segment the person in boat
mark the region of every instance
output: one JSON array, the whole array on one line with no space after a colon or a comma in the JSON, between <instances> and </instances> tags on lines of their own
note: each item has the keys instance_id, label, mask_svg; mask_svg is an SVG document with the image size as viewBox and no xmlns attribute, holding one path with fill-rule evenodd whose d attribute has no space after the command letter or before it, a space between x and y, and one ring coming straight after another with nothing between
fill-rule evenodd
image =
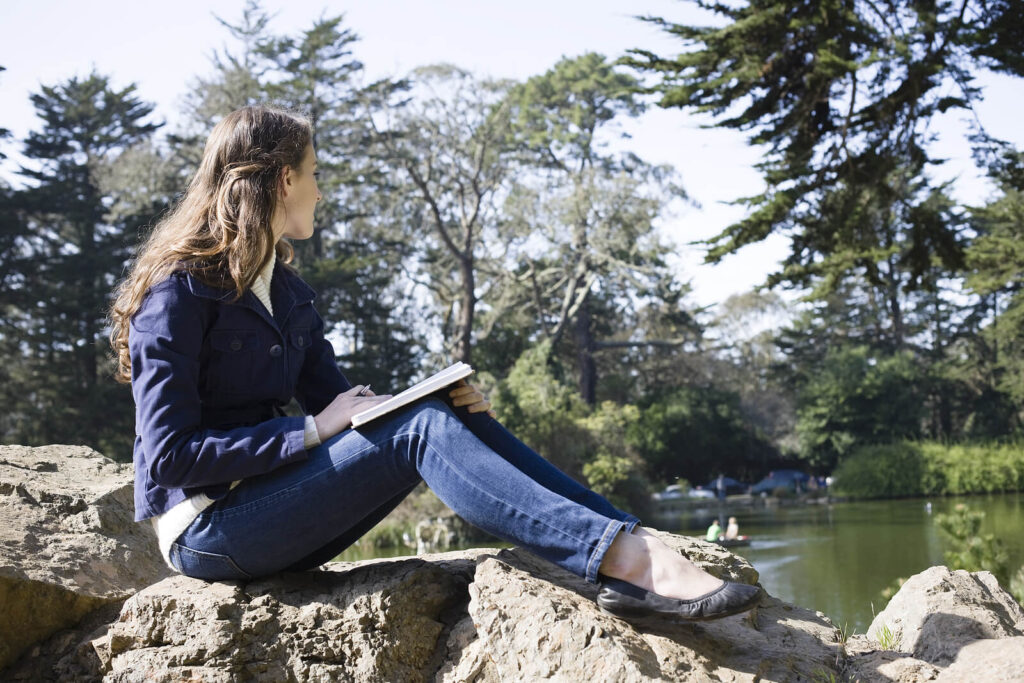
<instances>
[{"instance_id":1,"label":"person in boat","mask_svg":"<svg viewBox=\"0 0 1024 683\"><path fill-rule=\"evenodd\" d=\"M735 540L739 538L738 525L736 517L730 517L727 526L724 537L725 540Z\"/></svg>"},{"instance_id":2,"label":"person in boat","mask_svg":"<svg viewBox=\"0 0 1024 683\"><path fill-rule=\"evenodd\" d=\"M719 523L718 519L715 519L709 527L706 536L706 540L710 542L718 542L722 532L722 528Z\"/></svg>"}]
</instances>

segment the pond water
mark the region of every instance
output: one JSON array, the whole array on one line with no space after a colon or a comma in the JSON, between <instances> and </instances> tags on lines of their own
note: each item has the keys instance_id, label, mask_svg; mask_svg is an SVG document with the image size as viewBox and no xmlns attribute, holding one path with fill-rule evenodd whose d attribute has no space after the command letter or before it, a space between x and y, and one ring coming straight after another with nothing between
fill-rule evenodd
<instances>
[{"instance_id":1,"label":"pond water","mask_svg":"<svg viewBox=\"0 0 1024 683\"><path fill-rule=\"evenodd\" d=\"M1012 568L1024 565L1024 493L983 496L774 506L729 505L711 501L708 507L691 510L658 520L657 528L685 535L703 536L712 519L719 516L723 524L731 516L737 517L740 533L752 536L751 546L731 549L748 560L759 571L761 584L772 595L801 606L821 611L850 633L864 633L885 601L880 592L901 577L907 578L934 565L945 564L943 554L949 545L933 521L936 514L951 511L958 502L986 513L981 533L993 533L1004 541ZM351 561L411 554L406 548L377 550L369 554L352 547L336 559Z\"/></svg>"},{"instance_id":2,"label":"pond water","mask_svg":"<svg viewBox=\"0 0 1024 683\"><path fill-rule=\"evenodd\" d=\"M935 514L951 511L958 502L986 513L981 533L992 533L1003 540L1013 569L1024 564L1024 493L956 498L918 499L763 507L732 507L727 503L682 513L671 524L662 519L662 528L686 535L703 534L714 517L736 516L741 533L751 536L751 546L731 549L748 560L759 571L761 583L772 596L825 613L839 626L845 626L852 632L865 633L875 613L885 606L881 592L900 577L907 578L934 565L945 564L944 553L949 548L947 540L934 522Z\"/></svg>"}]
</instances>

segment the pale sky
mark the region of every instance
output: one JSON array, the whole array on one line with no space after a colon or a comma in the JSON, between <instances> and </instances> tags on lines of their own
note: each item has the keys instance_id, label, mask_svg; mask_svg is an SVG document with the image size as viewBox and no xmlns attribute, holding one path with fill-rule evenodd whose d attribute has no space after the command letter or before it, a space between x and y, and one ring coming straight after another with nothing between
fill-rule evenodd
<instances>
[{"instance_id":1,"label":"pale sky","mask_svg":"<svg viewBox=\"0 0 1024 683\"><path fill-rule=\"evenodd\" d=\"M514 3L479 0L361 0L345 2L318 0L266 0L264 8L275 15L270 32L293 35L310 26L317 17L345 14L345 24L361 37L353 49L371 77L402 75L416 66L445 61L484 75L522 79L545 71L561 58L595 50L613 59L635 46L670 55L679 48L677 41L632 16L644 13L682 22L700 22L706 19L686 3L673 0L520 0ZM95 69L112 77L115 88L134 82L142 99L155 103L157 116L174 128L180 100L194 77L211 72L210 53L230 43L227 33L214 19L213 13L234 23L240 18L244 0L183 0L155 3L138 0L34 0L0 3L0 64L8 69L0 75L0 127L11 128L17 140L38 126L28 93ZM702 250L686 243L712 236L743 215L741 210L723 203L761 190L760 176L752 167L759 157L737 132L701 129L699 121L682 111L653 109L627 127L633 137L624 145L650 162L673 164L698 207L682 206L663 221L663 232L678 247L676 264L683 279L692 282L695 303L710 306L758 284L787 249L781 237L748 247L716 266L701 265ZM990 78L980 118L992 133L1024 146L1017 113L1024 102L1024 81ZM961 113L938 123L943 155L950 159L945 175L959 177L954 194L963 201L981 203L991 190L973 169L966 144L959 140ZM11 157L2 176L10 178L20 149L17 143L4 148Z\"/></svg>"}]
</instances>

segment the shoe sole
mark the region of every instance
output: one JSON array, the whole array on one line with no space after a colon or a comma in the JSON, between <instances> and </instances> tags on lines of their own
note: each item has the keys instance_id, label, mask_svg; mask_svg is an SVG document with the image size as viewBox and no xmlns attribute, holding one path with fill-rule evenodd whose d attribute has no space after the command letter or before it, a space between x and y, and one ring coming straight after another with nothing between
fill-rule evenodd
<instances>
[{"instance_id":1,"label":"shoe sole","mask_svg":"<svg viewBox=\"0 0 1024 683\"><path fill-rule=\"evenodd\" d=\"M676 614L620 614L613 612L598 604L598 608L602 613L633 624L650 626L683 624L697 622L712 621L737 615L751 610L759 605L761 597L759 593L756 599L747 605L741 605L727 612L716 614L712 616L686 617Z\"/></svg>"}]
</instances>

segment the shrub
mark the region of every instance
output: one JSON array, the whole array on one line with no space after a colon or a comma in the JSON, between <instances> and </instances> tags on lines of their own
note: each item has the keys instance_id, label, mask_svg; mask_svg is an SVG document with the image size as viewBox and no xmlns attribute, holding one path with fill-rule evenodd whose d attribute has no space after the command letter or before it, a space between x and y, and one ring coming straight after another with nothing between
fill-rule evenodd
<instances>
[{"instance_id":1,"label":"shrub","mask_svg":"<svg viewBox=\"0 0 1024 683\"><path fill-rule=\"evenodd\" d=\"M948 567L953 570L962 569L973 572L982 570L991 572L1003 586L1009 585L1009 569L1007 553L1003 542L992 534L981 534L981 527L985 516L984 512L971 510L967 505L958 504L950 514L937 514L934 521L950 540L951 549L947 550L944 555Z\"/></svg>"},{"instance_id":2,"label":"shrub","mask_svg":"<svg viewBox=\"0 0 1024 683\"><path fill-rule=\"evenodd\" d=\"M837 492L861 498L886 498L931 495L956 495L1024 490L1024 444L947 444L936 442L901 441L896 443L861 446L853 451L849 458L840 465L835 474Z\"/></svg>"}]
</instances>

